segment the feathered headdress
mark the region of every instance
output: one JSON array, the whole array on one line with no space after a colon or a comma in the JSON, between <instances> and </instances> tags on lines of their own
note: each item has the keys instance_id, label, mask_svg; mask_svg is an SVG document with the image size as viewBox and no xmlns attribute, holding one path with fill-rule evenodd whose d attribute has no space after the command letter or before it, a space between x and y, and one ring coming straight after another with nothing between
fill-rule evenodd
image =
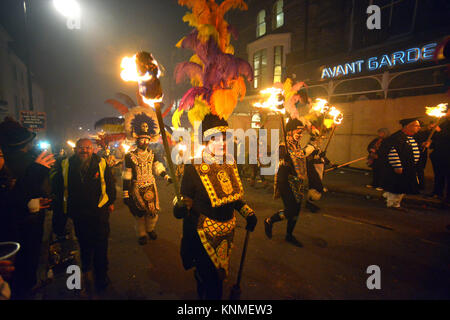
<instances>
[{"instance_id":1,"label":"feathered headdress","mask_svg":"<svg viewBox=\"0 0 450 320\"><path fill-rule=\"evenodd\" d=\"M189 77L193 87L186 92L182 98L178 109L174 114L172 120L174 127L178 127L181 116L184 111L188 111L188 118L193 125L195 121L203 121L206 115L210 113L226 121L236 106L239 99L243 99L246 92L245 79L253 82L253 70L248 62L234 56L234 49L230 43L231 35L236 35L233 29L224 18L225 13L231 9L247 10L247 4L242 0L225 0L219 5L213 0L179 0L178 3L192 10L183 17L183 21L188 22L194 29L190 34L180 40L176 46L194 51L194 55L188 61L178 64L175 69L175 77L177 84Z\"/></svg>"}]
</instances>

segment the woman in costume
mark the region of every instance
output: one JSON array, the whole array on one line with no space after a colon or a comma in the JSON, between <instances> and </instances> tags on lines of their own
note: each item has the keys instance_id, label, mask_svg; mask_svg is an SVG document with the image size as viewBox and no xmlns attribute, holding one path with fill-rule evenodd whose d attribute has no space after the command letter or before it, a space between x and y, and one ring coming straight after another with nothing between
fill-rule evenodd
<instances>
[{"instance_id":1,"label":"woman in costume","mask_svg":"<svg viewBox=\"0 0 450 320\"><path fill-rule=\"evenodd\" d=\"M180 105L173 118L174 128L178 126L182 113L188 109L188 118L195 129L198 121L202 126L200 132L206 145L199 160L194 158L194 164L185 164L180 191L182 198L174 204L174 214L176 218L183 219L183 236L181 246L182 261L186 270L195 267L195 277L197 281L197 290L200 299L221 299L223 282L229 271L231 251L236 223L234 211L238 211L247 221L246 230L253 231L256 225L257 219L253 211L243 200L243 189L234 158L226 153L226 132L228 125L226 120L236 106L238 99L244 97L246 88L244 77L249 81L253 81L253 71L247 61L233 56L233 48L230 43L230 27L224 19L224 14L231 8L248 9L243 0L227 0L218 5L213 0L206 2L179 0L179 3L193 9L182 19L196 28L176 45L195 52L190 61L181 63L176 67L175 74L177 82L181 82L185 77L189 77L194 87L188 90L181 100Z\"/></svg>"}]
</instances>

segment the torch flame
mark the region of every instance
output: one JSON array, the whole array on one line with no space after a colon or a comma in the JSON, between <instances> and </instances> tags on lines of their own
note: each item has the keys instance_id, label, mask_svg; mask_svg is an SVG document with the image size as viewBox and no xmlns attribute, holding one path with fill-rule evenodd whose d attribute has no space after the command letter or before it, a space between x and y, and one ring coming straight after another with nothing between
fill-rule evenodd
<instances>
[{"instance_id":1,"label":"torch flame","mask_svg":"<svg viewBox=\"0 0 450 320\"><path fill-rule=\"evenodd\" d=\"M279 97L283 95L283 90L279 88L272 87L261 91L259 92L264 95L268 95L268 98L261 103L262 102L257 102L253 104L254 107L259 108L267 109L276 112L280 113L285 114L285 109L279 107L284 104L284 100Z\"/></svg>"},{"instance_id":2,"label":"torch flame","mask_svg":"<svg viewBox=\"0 0 450 320\"><path fill-rule=\"evenodd\" d=\"M440 118L446 115L448 108L448 104L446 103L442 103L434 107L426 107L426 114L429 116Z\"/></svg>"},{"instance_id":3,"label":"torch flame","mask_svg":"<svg viewBox=\"0 0 450 320\"><path fill-rule=\"evenodd\" d=\"M336 109L333 105L328 113L328 114L333 117L333 122L336 124L341 124L343 119L343 114L337 109Z\"/></svg>"},{"instance_id":4,"label":"torch flame","mask_svg":"<svg viewBox=\"0 0 450 320\"><path fill-rule=\"evenodd\" d=\"M319 98L318 97L314 103L313 103L312 107L312 111L319 112L319 113L323 114L329 111L330 107L327 100Z\"/></svg>"},{"instance_id":5,"label":"torch flame","mask_svg":"<svg viewBox=\"0 0 450 320\"><path fill-rule=\"evenodd\" d=\"M136 61L136 55L132 56L134 57L124 57L122 60L121 64L121 68L123 69L121 73L121 77L124 81L128 82L132 81L137 82L149 81L152 77L152 75L147 72L146 74L142 75L139 73L137 68ZM158 71L158 75L159 77L159 73Z\"/></svg>"},{"instance_id":6,"label":"torch flame","mask_svg":"<svg viewBox=\"0 0 450 320\"><path fill-rule=\"evenodd\" d=\"M68 139L67 143L71 148L75 148L76 145L73 141L69 140Z\"/></svg>"}]
</instances>

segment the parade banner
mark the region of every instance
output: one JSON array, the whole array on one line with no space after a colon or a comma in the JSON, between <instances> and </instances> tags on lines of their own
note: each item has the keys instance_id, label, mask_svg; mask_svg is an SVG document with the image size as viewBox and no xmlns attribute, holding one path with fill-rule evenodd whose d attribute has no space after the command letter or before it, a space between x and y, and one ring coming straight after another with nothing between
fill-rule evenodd
<instances>
[{"instance_id":1,"label":"parade banner","mask_svg":"<svg viewBox=\"0 0 450 320\"><path fill-rule=\"evenodd\" d=\"M20 123L26 128L32 131L42 131L46 130L46 113L44 112L22 111L20 111Z\"/></svg>"}]
</instances>

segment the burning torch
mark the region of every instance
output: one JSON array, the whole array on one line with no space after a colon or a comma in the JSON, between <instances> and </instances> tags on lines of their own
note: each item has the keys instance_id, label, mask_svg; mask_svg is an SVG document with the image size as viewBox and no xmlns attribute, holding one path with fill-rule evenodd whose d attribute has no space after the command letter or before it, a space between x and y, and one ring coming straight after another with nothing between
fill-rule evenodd
<instances>
[{"instance_id":1,"label":"burning torch","mask_svg":"<svg viewBox=\"0 0 450 320\"><path fill-rule=\"evenodd\" d=\"M165 128L161 112L161 104L163 97L162 89L159 78L161 74L161 71L157 62L149 52L142 51L131 57L124 57L121 64L122 69L121 76L124 81L131 81L138 82L139 90L139 94L142 98L143 102L155 110L158 121L168 164L175 190L175 194L178 199L181 199L179 192L178 181L175 172L166 135Z\"/></svg>"},{"instance_id":2,"label":"burning torch","mask_svg":"<svg viewBox=\"0 0 450 320\"><path fill-rule=\"evenodd\" d=\"M328 140L326 146L324 150L324 154L325 154L327 150L331 140L334 135L337 125L341 124L343 119L343 114L337 109L333 106L326 112L332 117L333 125L334 125L332 131Z\"/></svg>"},{"instance_id":3,"label":"burning torch","mask_svg":"<svg viewBox=\"0 0 450 320\"><path fill-rule=\"evenodd\" d=\"M438 118L437 124L436 125L431 132L428 137L424 145L427 146L431 143L431 139L440 123L441 119L445 116L448 110L448 104L446 103L441 103L434 107L426 107L426 114L429 116ZM424 151L427 147L424 147L423 150Z\"/></svg>"},{"instance_id":4,"label":"burning torch","mask_svg":"<svg viewBox=\"0 0 450 320\"><path fill-rule=\"evenodd\" d=\"M263 95L268 95L268 98L262 102L257 102L253 104L254 107L267 110L272 111L280 115L281 126L283 133L284 142L286 143L286 133L284 120L285 108L283 107L284 101L283 94L284 94L283 90L279 88L272 87L259 91Z\"/></svg>"}]
</instances>

